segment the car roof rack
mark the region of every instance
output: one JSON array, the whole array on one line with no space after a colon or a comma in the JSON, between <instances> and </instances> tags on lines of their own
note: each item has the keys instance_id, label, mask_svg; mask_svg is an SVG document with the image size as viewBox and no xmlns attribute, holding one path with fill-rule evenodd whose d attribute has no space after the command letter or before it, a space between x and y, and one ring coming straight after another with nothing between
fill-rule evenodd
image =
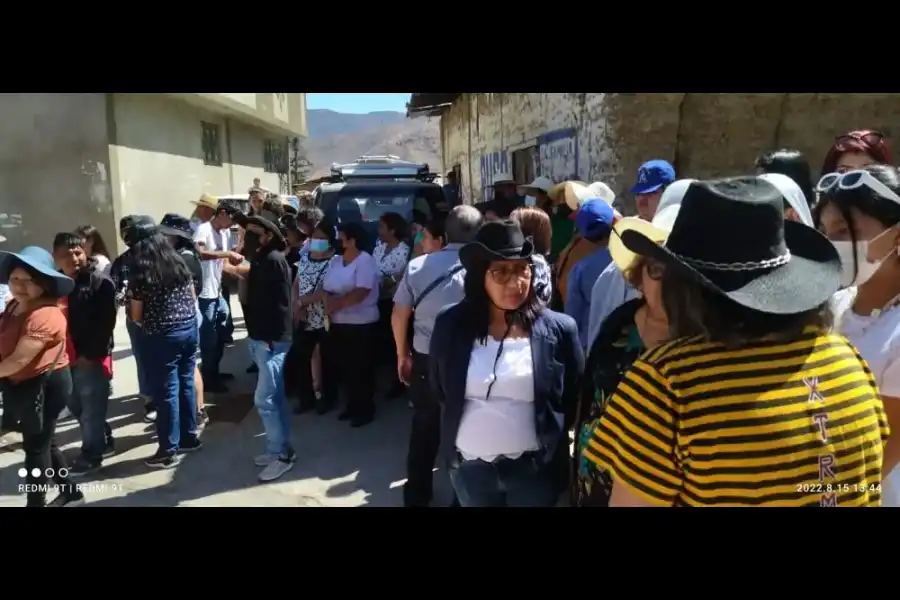
<instances>
[{"instance_id":1,"label":"car roof rack","mask_svg":"<svg viewBox=\"0 0 900 600\"><path fill-rule=\"evenodd\" d=\"M331 182L344 182L364 180L416 180L430 183L440 174L430 172L429 164L406 161L392 155L380 155L376 156L362 155L355 162L344 164L334 163L331 167Z\"/></svg>"}]
</instances>

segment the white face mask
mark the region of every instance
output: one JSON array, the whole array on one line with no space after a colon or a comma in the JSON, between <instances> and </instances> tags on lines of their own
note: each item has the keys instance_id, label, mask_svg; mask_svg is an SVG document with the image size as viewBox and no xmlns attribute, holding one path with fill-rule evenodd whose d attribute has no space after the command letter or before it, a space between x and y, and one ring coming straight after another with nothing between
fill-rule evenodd
<instances>
[{"instance_id":1,"label":"white face mask","mask_svg":"<svg viewBox=\"0 0 900 600\"><path fill-rule=\"evenodd\" d=\"M832 243L837 250L841 260L843 271L841 283L841 287L860 286L867 282L879 269L886 260L891 256L893 252L874 262L869 262L867 258L870 244L887 231L872 240L853 243L848 241L833 241ZM895 251L900 255L900 248ZM856 250L854 257L854 245Z\"/></svg>"}]
</instances>

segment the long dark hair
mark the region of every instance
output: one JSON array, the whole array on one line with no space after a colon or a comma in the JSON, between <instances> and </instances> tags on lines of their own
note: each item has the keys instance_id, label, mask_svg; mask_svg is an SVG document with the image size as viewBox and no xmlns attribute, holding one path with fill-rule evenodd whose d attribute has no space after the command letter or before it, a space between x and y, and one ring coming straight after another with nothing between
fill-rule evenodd
<instances>
[{"instance_id":1,"label":"long dark hair","mask_svg":"<svg viewBox=\"0 0 900 600\"><path fill-rule=\"evenodd\" d=\"M108 258L111 258L109 251L102 236L97 228L92 225L84 225L75 229L74 233L91 242L91 246L92 254L100 254Z\"/></svg>"},{"instance_id":2,"label":"long dark hair","mask_svg":"<svg viewBox=\"0 0 900 600\"><path fill-rule=\"evenodd\" d=\"M462 303L467 313L463 322L469 323L474 328L477 340L482 343L486 342L489 331L491 308L492 302L485 288L485 279L489 265L488 261L483 261L466 270L464 282L465 298ZM507 333L514 326L520 327L526 332L530 333L533 325L543 307L542 303L538 300L532 283L525 301L518 309L506 312Z\"/></svg>"},{"instance_id":3,"label":"long dark hair","mask_svg":"<svg viewBox=\"0 0 900 600\"><path fill-rule=\"evenodd\" d=\"M164 289L178 288L183 285L193 284L192 274L184 261L175 249L169 245L162 233L155 233L138 241L129 248L134 264L135 276L140 278L149 284Z\"/></svg>"},{"instance_id":4,"label":"long dark hair","mask_svg":"<svg viewBox=\"0 0 900 600\"><path fill-rule=\"evenodd\" d=\"M807 203L811 208L815 203L815 196L810 166L804 154L798 150L792 149L780 149L774 151L766 152L758 157L755 164L756 168L761 170L765 173L779 173L791 178L800 188L806 199Z\"/></svg>"},{"instance_id":5,"label":"long dark hair","mask_svg":"<svg viewBox=\"0 0 900 600\"><path fill-rule=\"evenodd\" d=\"M701 284L685 278L676 269L666 268L661 279L661 292L672 339L699 336L710 342L719 342L731 347L739 347L749 342L766 338L776 338L787 342L798 338L807 326L814 326L824 330L831 328L833 316L828 302L802 313L790 315L770 314L745 307L707 288Z\"/></svg>"}]
</instances>

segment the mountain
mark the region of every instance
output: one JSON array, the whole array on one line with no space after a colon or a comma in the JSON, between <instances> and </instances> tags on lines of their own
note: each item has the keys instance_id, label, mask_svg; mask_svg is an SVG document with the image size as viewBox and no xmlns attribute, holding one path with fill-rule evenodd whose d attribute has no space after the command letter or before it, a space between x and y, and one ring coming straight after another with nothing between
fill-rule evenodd
<instances>
[{"instance_id":1,"label":"mountain","mask_svg":"<svg viewBox=\"0 0 900 600\"><path fill-rule=\"evenodd\" d=\"M428 163L432 171L442 172L439 124L438 118L422 117L409 120L403 112L380 111L363 114L351 114L319 109L308 111L309 139L305 142L307 157L313 164L309 179L329 174L331 164L351 162L362 155L394 155L404 160Z\"/></svg>"}]
</instances>

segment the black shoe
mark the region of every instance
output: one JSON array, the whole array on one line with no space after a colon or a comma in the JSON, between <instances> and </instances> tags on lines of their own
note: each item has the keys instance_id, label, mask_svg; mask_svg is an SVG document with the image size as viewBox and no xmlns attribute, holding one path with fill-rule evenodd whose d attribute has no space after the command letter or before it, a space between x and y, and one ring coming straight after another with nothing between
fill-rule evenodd
<instances>
[{"instance_id":1,"label":"black shoe","mask_svg":"<svg viewBox=\"0 0 900 600\"><path fill-rule=\"evenodd\" d=\"M146 467L165 469L176 467L182 460L183 456L179 454L167 455L169 454L160 454L158 453L145 461Z\"/></svg>"},{"instance_id":2,"label":"black shoe","mask_svg":"<svg viewBox=\"0 0 900 600\"><path fill-rule=\"evenodd\" d=\"M84 505L85 501L85 498L82 492L78 491L74 491L69 493L61 493L45 506L50 507L76 507Z\"/></svg>"},{"instance_id":3,"label":"black shoe","mask_svg":"<svg viewBox=\"0 0 900 600\"><path fill-rule=\"evenodd\" d=\"M344 410L337 417L339 421L347 421L352 419L352 415L349 411L345 410Z\"/></svg>"},{"instance_id":4,"label":"black shoe","mask_svg":"<svg viewBox=\"0 0 900 600\"><path fill-rule=\"evenodd\" d=\"M196 451L202 449L203 445L201 441L195 438L192 442L179 444L178 453L188 453Z\"/></svg>"},{"instance_id":5,"label":"black shoe","mask_svg":"<svg viewBox=\"0 0 900 600\"><path fill-rule=\"evenodd\" d=\"M374 415L367 415L365 416L358 416L351 419L351 427L357 428L362 427L371 423L374 419Z\"/></svg>"},{"instance_id":6,"label":"black shoe","mask_svg":"<svg viewBox=\"0 0 900 600\"><path fill-rule=\"evenodd\" d=\"M204 427L209 424L210 418L206 409L207 408L203 408L198 411L197 420L198 426Z\"/></svg>"},{"instance_id":7,"label":"black shoe","mask_svg":"<svg viewBox=\"0 0 900 600\"><path fill-rule=\"evenodd\" d=\"M98 460L90 460L80 455L73 463L69 469L69 476L74 477L79 477L87 475L100 469L102 465L102 461Z\"/></svg>"},{"instance_id":8,"label":"black shoe","mask_svg":"<svg viewBox=\"0 0 900 600\"><path fill-rule=\"evenodd\" d=\"M157 412L151 403L144 406L145 414L143 418L145 423L155 423L157 416Z\"/></svg>"},{"instance_id":9,"label":"black shoe","mask_svg":"<svg viewBox=\"0 0 900 600\"><path fill-rule=\"evenodd\" d=\"M253 363L246 369L246 373L250 374L257 373L258 373L258 366L254 363Z\"/></svg>"}]
</instances>

